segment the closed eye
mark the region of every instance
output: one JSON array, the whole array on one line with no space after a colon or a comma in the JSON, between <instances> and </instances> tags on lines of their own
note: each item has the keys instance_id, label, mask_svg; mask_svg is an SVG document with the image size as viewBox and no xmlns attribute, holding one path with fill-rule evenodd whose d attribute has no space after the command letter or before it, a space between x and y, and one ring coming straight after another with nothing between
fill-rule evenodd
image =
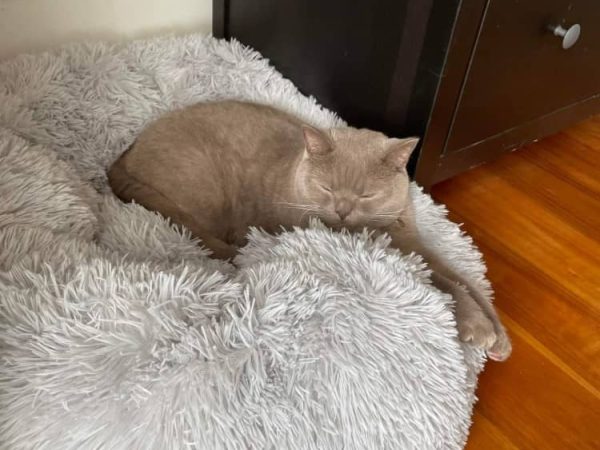
<instances>
[{"instance_id":1,"label":"closed eye","mask_svg":"<svg viewBox=\"0 0 600 450\"><path fill-rule=\"evenodd\" d=\"M326 192L330 193L332 192L331 188L327 187L326 185L318 184L319 188Z\"/></svg>"},{"instance_id":2,"label":"closed eye","mask_svg":"<svg viewBox=\"0 0 600 450\"><path fill-rule=\"evenodd\" d=\"M363 194L361 197L361 199L371 199L375 197L376 195L376 193L370 193L366 194Z\"/></svg>"}]
</instances>

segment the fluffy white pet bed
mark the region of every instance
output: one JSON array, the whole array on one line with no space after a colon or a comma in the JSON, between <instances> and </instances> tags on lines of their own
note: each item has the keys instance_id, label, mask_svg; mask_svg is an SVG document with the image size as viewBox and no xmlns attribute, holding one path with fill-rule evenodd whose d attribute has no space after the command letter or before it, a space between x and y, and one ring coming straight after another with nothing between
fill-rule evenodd
<instances>
[{"instance_id":1,"label":"fluffy white pet bed","mask_svg":"<svg viewBox=\"0 0 600 450\"><path fill-rule=\"evenodd\" d=\"M333 233L319 225L274 237L255 231L239 259L239 269L214 261L186 234L181 234L164 219L136 205L123 205L107 190L105 168L129 145L147 121L170 109L200 101L231 97L274 104L325 128L343 122L301 94L257 54L237 44L192 36L137 42L124 46L72 46L50 54L17 57L0 65L0 445L2 449L401 449L462 448L468 432L477 376L484 356L458 342L450 297L432 288L419 258L387 248L387 240ZM488 287L479 254L439 207L413 185L419 223L432 245L458 269Z\"/></svg>"}]
</instances>

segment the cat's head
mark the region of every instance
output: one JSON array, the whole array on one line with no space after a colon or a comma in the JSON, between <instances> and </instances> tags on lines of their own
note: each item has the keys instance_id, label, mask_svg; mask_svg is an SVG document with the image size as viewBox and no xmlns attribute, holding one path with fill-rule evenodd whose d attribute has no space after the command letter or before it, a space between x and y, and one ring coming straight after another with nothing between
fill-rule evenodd
<instances>
[{"instance_id":1,"label":"cat's head","mask_svg":"<svg viewBox=\"0 0 600 450\"><path fill-rule=\"evenodd\" d=\"M369 130L350 128L335 128L324 131L305 126L303 130L305 146L304 156L299 167L296 185L300 203L330 226L339 227L385 226L397 220L406 205L408 196L409 180L406 170L406 163L418 142L418 138L397 139L388 137L381 133Z\"/></svg>"}]
</instances>

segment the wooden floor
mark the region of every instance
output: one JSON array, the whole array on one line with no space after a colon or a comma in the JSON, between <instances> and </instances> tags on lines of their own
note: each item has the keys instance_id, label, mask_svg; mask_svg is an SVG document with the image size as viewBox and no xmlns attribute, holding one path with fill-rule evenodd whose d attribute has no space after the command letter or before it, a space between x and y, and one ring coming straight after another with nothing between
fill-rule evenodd
<instances>
[{"instance_id":1,"label":"wooden floor","mask_svg":"<svg viewBox=\"0 0 600 450\"><path fill-rule=\"evenodd\" d=\"M464 229L471 234L484 253L496 294L496 304L512 338L514 355L505 363L489 362L480 378L477 404L467 449L600 449L600 115L565 131L510 154L493 163L479 167L434 187L432 194L437 201L448 205L453 220L464 223Z\"/></svg>"}]
</instances>

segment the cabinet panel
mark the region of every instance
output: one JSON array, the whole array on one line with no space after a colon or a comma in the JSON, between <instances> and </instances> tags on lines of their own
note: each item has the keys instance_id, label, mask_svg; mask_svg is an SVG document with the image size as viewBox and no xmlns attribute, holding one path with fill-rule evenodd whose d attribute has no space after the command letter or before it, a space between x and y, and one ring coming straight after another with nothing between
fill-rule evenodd
<instances>
[{"instance_id":1,"label":"cabinet panel","mask_svg":"<svg viewBox=\"0 0 600 450\"><path fill-rule=\"evenodd\" d=\"M597 0L490 0L488 4L471 61L454 116L445 149L446 154L462 150L494 136L531 122L545 115L586 99L600 92L600 8ZM581 34L578 41L569 49L562 49L560 37L553 35L547 26L559 24L566 28L575 23L581 24Z\"/></svg>"}]
</instances>

